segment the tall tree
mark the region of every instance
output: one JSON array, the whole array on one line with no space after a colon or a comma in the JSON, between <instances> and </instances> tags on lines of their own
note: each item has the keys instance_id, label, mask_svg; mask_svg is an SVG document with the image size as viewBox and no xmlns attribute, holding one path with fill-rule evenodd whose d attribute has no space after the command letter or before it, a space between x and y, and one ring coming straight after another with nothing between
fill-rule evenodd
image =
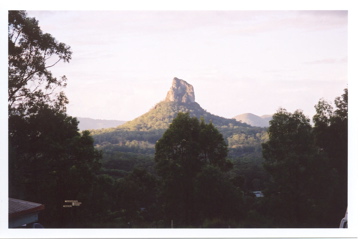
<instances>
[{"instance_id":1,"label":"tall tree","mask_svg":"<svg viewBox=\"0 0 361 239\"><path fill-rule=\"evenodd\" d=\"M337 194L337 176L330 164L327 155L315 144L314 130L310 124L310 120L300 111L297 111L292 114L281 108L277 113L273 115L268 132L270 140L262 145L264 159L265 157L264 167L271 174L273 181L273 185L269 188L266 196L268 207L273 209L271 216L280 223L274 226L291 227L337 227L338 222L330 220L335 215L329 215L333 210L332 198Z\"/></svg>"},{"instance_id":2,"label":"tall tree","mask_svg":"<svg viewBox=\"0 0 361 239\"><path fill-rule=\"evenodd\" d=\"M231 163L226 160L227 152L227 146L222 136L212 124L206 124L202 119L201 123L196 117L190 117L188 113L179 113L162 137L156 144L155 160L158 174L162 177L163 183L163 195L165 211L167 219L171 220L175 220L179 223L183 223L190 225L195 222L197 215L195 192L195 183L197 175L200 173L205 165L212 165L226 171L231 168Z\"/></svg>"},{"instance_id":3,"label":"tall tree","mask_svg":"<svg viewBox=\"0 0 361 239\"><path fill-rule=\"evenodd\" d=\"M276 190L279 194L280 200L283 200L283 208L282 212L277 212L283 214L284 219L296 226L301 224L303 220L302 212L304 212L306 199L305 190L304 190L308 165L313 153L312 146L312 128L309 122L309 119L304 116L302 112L298 111L292 114L288 112L284 109L280 109L277 113L273 115L268 132L269 134L269 141L263 144L263 155L265 159L264 167L272 176L276 186Z\"/></svg>"},{"instance_id":4,"label":"tall tree","mask_svg":"<svg viewBox=\"0 0 361 239\"><path fill-rule=\"evenodd\" d=\"M64 200L75 199L80 201L87 205L91 186L96 180L96 173L100 166L99 160L101 155L94 147L92 138L87 130L79 134L76 119L53 109L43 107L37 113L28 117L12 116L9 122L9 196L42 203L46 204L46 210L42 213L44 221L47 221L46 227L50 225L55 227L70 226L68 219L72 217L67 214L73 209L63 210Z\"/></svg>"},{"instance_id":5,"label":"tall tree","mask_svg":"<svg viewBox=\"0 0 361 239\"><path fill-rule=\"evenodd\" d=\"M347 208L348 168L347 170L348 164L348 89L345 89L341 97L337 97L334 102L336 107L335 110L332 105L323 99L321 99L315 107L316 111L316 114L313 118L315 124L314 129L315 141L320 150L326 154L328 159L328 163L337 174L338 178L338 183L334 185L335 191L337 192L330 200L332 203L332 217L329 219L335 221L343 217L344 213Z\"/></svg>"},{"instance_id":6,"label":"tall tree","mask_svg":"<svg viewBox=\"0 0 361 239\"><path fill-rule=\"evenodd\" d=\"M65 105L68 101L64 93L60 91L56 92L57 88L61 88L66 86L66 77L64 76L59 79L53 76L49 69L61 61L69 62L72 53L69 46L58 41L48 33L43 33L38 24L37 19L28 17L26 11L9 11L8 34L8 45L9 49L8 60L8 71L9 75L8 94L9 114L25 114L34 113L34 106L38 104L46 104L51 105L56 108L64 110Z\"/></svg>"},{"instance_id":7,"label":"tall tree","mask_svg":"<svg viewBox=\"0 0 361 239\"><path fill-rule=\"evenodd\" d=\"M96 173L100 166L99 161L101 154L95 149L89 132L78 133L78 121L74 118L67 115L65 111L68 101L63 92L56 90L66 86L66 77L58 79L52 75L49 69L61 60L68 62L71 58L70 47L56 41L50 34L42 32L38 25L38 21L34 18L29 18L25 11L9 11L8 36L9 51L8 60L9 82L8 95L9 117L9 196L37 202L45 204L46 210L41 214L46 226L59 227L70 226L77 221L87 219L85 207L91 207L92 202L88 200L92 186L96 179ZM84 205L80 210L74 209L64 209L65 200L79 200Z\"/></svg>"}]
</instances>

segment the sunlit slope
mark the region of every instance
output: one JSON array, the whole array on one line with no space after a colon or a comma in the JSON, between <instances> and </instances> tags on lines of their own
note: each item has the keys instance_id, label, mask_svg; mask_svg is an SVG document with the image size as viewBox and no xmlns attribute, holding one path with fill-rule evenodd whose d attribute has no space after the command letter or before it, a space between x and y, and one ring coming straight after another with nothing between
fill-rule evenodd
<instances>
[{"instance_id":1,"label":"sunlit slope","mask_svg":"<svg viewBox=\"0 0 361 239\"><path fill-rule=\"evenodd\" d=\"M194 102L189 103L171 102L162 101L152 108L151 110L144 114L131 121L129 121L122 125L118 126L119 129L124 129L132 131L146 131L160 129L167 129L169 125L179 112L189 112L191 117L196 117L199 119L203 118L207 123L212 122L215 126L219 127L226 126L243 126L247 127L247 125L240 122L238 122L234 119L229 119L214 115L208 112L201 107L198 103Z\"/></svg>"}]
</instances>

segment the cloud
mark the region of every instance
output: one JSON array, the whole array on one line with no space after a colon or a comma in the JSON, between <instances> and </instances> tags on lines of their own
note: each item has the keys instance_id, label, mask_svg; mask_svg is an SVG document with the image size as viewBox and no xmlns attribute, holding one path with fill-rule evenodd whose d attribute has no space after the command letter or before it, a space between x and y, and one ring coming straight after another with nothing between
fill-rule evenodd
<instances>
[{"instance_id":1,"label":"cloud","mask_svg":"<svg viewBox=\"0 0 361 239\"><path fill-rule=\"evenodd\" d=\"M327 58L313 61L309 61L303 63L311 65L320 64L344 64L348 62L346 61L348 61L346 57L342 58L337 58L339 59L333 58Z\"/></svg>"},{"instance_id":2,"label":"cloud","mask_svg":"<svg viewBox=\"0 0 361 239\"><path fill-rule=\"evenodd\" d=\"M347 11L254 11L250 12L245 12L247 17L234 18L231 27L233 33L245 35L252 35L272 31L292 29L292 30L309 31L320 31L343 27L347 27ZM243 11L237 12L241 17L244 13Z\"/></svg>"}]
</instances>

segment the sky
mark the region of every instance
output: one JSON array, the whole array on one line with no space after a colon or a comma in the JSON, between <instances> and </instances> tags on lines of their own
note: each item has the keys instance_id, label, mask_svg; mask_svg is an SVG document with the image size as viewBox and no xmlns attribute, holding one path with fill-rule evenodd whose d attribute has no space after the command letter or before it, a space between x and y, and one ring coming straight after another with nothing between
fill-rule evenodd
<instances>
[{"instance_id":1,"label":"sky","mask_svg":"<svg viewBox=\"0 0 361 239\"><path fill-rule=\"evenodd\" d=\"M71 46L73 54L70 63L56 65L51 69L55 76L67 75L68 85L64 91L69 99L68 115L101 119L131 120L145 113L165 98L174 77L182 79L194 86L196 102L209 112L223 117L230 118L243 113L253 113L257 115L273 114L281 107L291 112L300 109L311 118L315 113L314 106L322 98L332 102L337 97L343 94L343 90L348 86L347 70L348 56L348 11L210 11L93 11L28 11L28 17L36 17L42 30L51 34L59 41Z\"/></svg>"}]
</instances>

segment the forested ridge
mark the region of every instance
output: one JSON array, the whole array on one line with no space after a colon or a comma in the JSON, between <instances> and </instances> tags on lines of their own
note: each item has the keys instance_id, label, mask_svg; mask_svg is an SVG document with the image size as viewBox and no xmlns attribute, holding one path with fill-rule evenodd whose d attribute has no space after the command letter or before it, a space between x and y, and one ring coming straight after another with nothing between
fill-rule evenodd
<instances>
[{"instance_id":1,"label":"forested ridge","mask_svg":"<svg viewBox=\"0 0 361 239\"><path fill-rule=\"evenodd\" d=\"M253 127L235 120L213 115L202 108L196 103L160 102L147 113L118 127L98 130L80 131L77 119L67 114L66 105L70 102L62 91L66 85L66 77L54 77L50 71L60 60L70 64L72 52L71 48L40 29L36 18L28 18L26 11L9 11L8 37L9 47L8 61L9 83L8 93L9 127L9 197L45 204L45 210L40 213L39 222L47 228L170 228L337 228L347 208L348 122L348 90L334 100L334 105L323 99L315 103L316 114L312 118L313 122L299 110L292 113L282 108L275 112L268 128ZM79 207L63 208L64 201L69 199L81 202ZM253 191L262 191L264 197L256 197ZM54 64L48 59L56 59Z\"/></svg>"}]
</instances>

